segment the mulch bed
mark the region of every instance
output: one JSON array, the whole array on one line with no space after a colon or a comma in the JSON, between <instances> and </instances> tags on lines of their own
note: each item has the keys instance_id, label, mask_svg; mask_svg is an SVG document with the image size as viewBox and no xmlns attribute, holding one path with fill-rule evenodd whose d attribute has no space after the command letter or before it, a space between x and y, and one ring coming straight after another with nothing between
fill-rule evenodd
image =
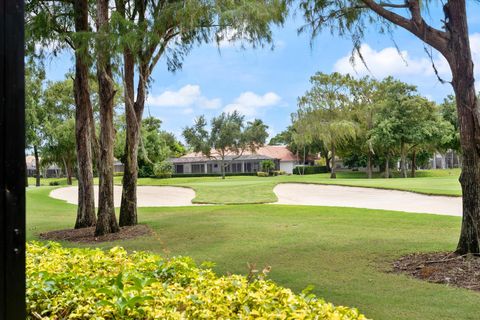
<instances>
[{"instance_id":1,"label":"mulch bed","mask_svg":"<svg viewBox=\"0 0 480 320\"><path fill-rule=\"evenodd\" d=\"M121 227L119 232L96 237L94 236L95 227L84 228L80 229L74 229L58 230L39 234L40 239L58 241L67 241L81 243L91 243L108 242L118 240L122 240L131 239L143 236L155 234L147 225L135 225L137 226Z\"/></svg>"},{"instance_id":2,"label":"mulch bed","mask_svg":"<svg viewBox=\"0 0 480 320\"><path fill-rule=\"evenodd\" d=\"M445 284L452 286L464 288L477 291L480 291L480 257L476 256L463 256L450 253L438 252L440 253L418 253L405 256L393 263L394 271L398 273L402 273L410 275L416 278L430 282Z\"/></svg>"}]
</instances>

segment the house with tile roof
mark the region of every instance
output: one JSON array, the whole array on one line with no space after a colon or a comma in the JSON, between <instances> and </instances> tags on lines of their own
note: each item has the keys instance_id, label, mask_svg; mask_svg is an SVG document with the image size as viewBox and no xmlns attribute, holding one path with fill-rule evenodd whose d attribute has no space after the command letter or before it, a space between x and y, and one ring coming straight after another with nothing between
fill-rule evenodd
<instances>
[{"instance_id":1,"label":"house with tile roof","mask_svg":"<svg viewBox=\"0 0 480 320\"><path fill-rule=\"evenodd\" d=\"M279 170L284 171L288 174L293 173L293 168L300 163L297 156L290 151L286 146L273 146L267 145L257 148L254 152L246 151L240 155L230 154L225 157L225 160L228 164L225 171L227 173L253 173L261 171L260 163L265 160L272 160L275 164L275 170ZM174 166L174 170L175 174L221 174L221 162L219 158L215 156L216 152L212 151L210 158L200 153L190 153L181 157L170 159Z\"/></svg>"},{"instance_id":2,"label":"house with tile roof","mask_svg":"<svg viewBox=\"0 0 480 320\"><path fill-rule=\"evenodd\" d=\"M41 177L48 178L57 178L62 176L63 175L62 170L57 164L53 164L46 167L41 167L40 169L40 173ZM30 155L25 157L26 165L26 172L28 177L35 177L36 175L36 168L35 157ZM41 162L41 157L40 160Z\"/></svg>"}]
</instances>

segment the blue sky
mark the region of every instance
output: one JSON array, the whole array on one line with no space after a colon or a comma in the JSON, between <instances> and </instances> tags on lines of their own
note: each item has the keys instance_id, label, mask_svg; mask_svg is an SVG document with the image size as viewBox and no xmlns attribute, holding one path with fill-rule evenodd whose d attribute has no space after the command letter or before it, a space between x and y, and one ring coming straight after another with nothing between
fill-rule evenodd
<instances>
[{"instance_id":1,"label":"blue sky","mask_svg":"<svg viewBox=\"0 0 480 320\"><path fill-rule=\"evenodd\" d=\"M282 28L274 28L274 36L275 48L240 49L237 44L223 43L219 48L211 43L194 48L186 58L182 70L172 73L167 70L165 61L160 61L152 76L153 80L144 116L152 115L163 120L163 128L176 134L179 138L184 127L193 124L194 118L203 114L209 118L222 112L236 109L245 114L246 119L260 118L270 127L269 133L273 135L282 131L290 124L290 114L297 109L297 98L309 89L309 79L316 71L351 73L358 76L369 74L359 61L354 69L349 62L352 47L350 39L343 39L325 33L316 38L311 47L309 33L298 35L296 30L304 23L300 16L290 16ZM380 79L389 75L418 86L420 93L435 101L440 101L452 91L448 84L442 84L437 81L422 42L400 28L395 31L394 37L405 59L401 59L389 36L377 34L372 28L363 42L362 52L372 73L370 75ZM480 65L480 7L468 0L469 6L469 24L475 64ZM67 52L47 63L47 77L51 80L61 80L73 64L71 57ZM435 52L434 56L437 67L444 78L448 80L450 76L448 66ZM438 8L433 7L431 19L436 25ZM480 67L476 71L476 78L480 80Z\"/></svg>"}]
</instances>

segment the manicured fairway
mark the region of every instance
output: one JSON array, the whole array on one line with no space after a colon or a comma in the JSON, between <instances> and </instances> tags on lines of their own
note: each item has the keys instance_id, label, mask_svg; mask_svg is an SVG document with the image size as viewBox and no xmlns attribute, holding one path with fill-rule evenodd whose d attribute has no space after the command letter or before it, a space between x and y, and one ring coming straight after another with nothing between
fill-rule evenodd
<instances>
[{"instance_id":1,"label":"manicured fairway","mask_svg":"<svg viewBox=\"0 0 480 320\"><path fill-rule=\"evenodd\" d=\"M459 173L458 169L453 170L442 170L420 171L417 178L399 178L385 179L381 178L365 179L365 174L357 172L340 172L337 179L330 179L328 174L309 175L301 176L296 175L272 177L260 177L252 176L228 177L224 180L218 177L181 178L163 179L143 178L138 180L140 185L176 185L190 187L196 191L197 195L193 202L200 203L232 204L251 203L274 203L277 199L273 191L276 184L289 182L344 185L349 186L369 187L402 190L427 194L457 196L461 195L460 185L458 181ZM120 177L116 182L120 183Z\"/></svg>"},{"instance_id":2,"label":"manicured fairway","mask_svg":"<svg viewBox=\"0 0 480 320\"><path fill-rule=\"evenodd\" d=\"M193 188L196 192L196 197L192 202L197 203L230 204L272 203L278 200L272 190L277 184L290 182L301 183L328 184L365 187L369 187L410 191L425 194L456 196L462 195L458 179L460 172L457 168L448 170L430 170L418 171L417 178L399 178L385 179L377 177L370 179L365 179L365 173L357 172L339 172L336 179L330 179L328 174L307 175L303 176L293 175L288 176L268 177L244 176L228 177L224 180L218 177L173 178L169 179L142 178L138 180L139 185L162 185L181 186ZM65 179L43 179L42 184L47 185L52 181L56 181L65 186ZM115 177L115 184L121 184L121 177ZM34 186L34 180L30 177L29 184Z\"/></svg>"},{"instance_id":3,"label":"manicured fairway","mask_svg":"<svg viewBox=\"0 0 480 320\"><path fill-rule=\"evenodd\" d=\"M375 319L478 319L479 293L427 283L388 272L391 261L404 254L419 251L454 250L460 228L460 218L347 208L263 205L239 205L235 206L212 206L169 208L139 208L139 222L149 224L155 231L157 236L115 243L102 244L103 248L120 244L130 250L148 250L164 255L189 255L199 261L210 260L216 263L215 270L219 273L247 273L246 262L257 263L258 267L272 266L271 278L279 283L299 292L308 285L313 284L315 293L334 303L357 307L368 316ZM49 186L27 191L28 223L28 238L33 240L40 231L71 227L75 219L76 206L48 197Z\"/></svg>"}]
</instances>

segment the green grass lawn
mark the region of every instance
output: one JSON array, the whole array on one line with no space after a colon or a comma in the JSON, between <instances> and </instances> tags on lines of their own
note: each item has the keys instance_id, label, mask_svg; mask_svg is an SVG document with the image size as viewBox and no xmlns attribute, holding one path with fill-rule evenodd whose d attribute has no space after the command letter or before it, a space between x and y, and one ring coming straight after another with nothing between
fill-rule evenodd
<instances>
[{"instance_id":1,"label":"green grass lawn","mask_svg":"<svg viewBox=\"0 0 480 320\"><path fill-rule=\"evenodd\" d=\"M298 292L310 284L315 287L314 293L333 303L357 307L368 316L375 319L479 319L480 293L423 282L406 276L389 273L392 261L403 254L420 251L449 251L455 248L460 226L460 218L454 217L349 208L314 207L263 205L238 205L234 206L211 206L168 208L139 208L139 221L148 225L156 232L156 236L100 245L105 248L120 244L130 250L148 250L165 256L184 255L192 256L198 261L210 260L216 263L215 270L219 273L247 273L246 262L257 263L258 267L272 266L270 277L277 282ZM35 239L38 232L72 227L75 220L76 206L47 197L52 187L30 188L27 193L27 239ZM244 178L232 179L238 189L252 184L251 180ZM207 188L217 188L216 183L224 182L206 179ZM192 178L189 183L201 183ZM264 187L269 181L258 183Z\"/></svg>"},{"instance_id":2,"label":"green grass lawn","mask_svg":"<svg viewBox=\"0 0 480 320\"><path fill-rule=\"evenodd\" d=\"M336 179L330 179L328 174L307 175L303 176L295 175L271 177L242 176L226 177L225 181L218 177L193 177L164 179L148 178L139 178L138 185L179 186L188 187L196 190L196 196L193 202L198 203L227 204L248 204L269 203L278 201L272 189L279 183L302 183L327 184L403 190L426 194L453 196L461 196L461 191L458 179L460 173L459 169L449 169L447 170L426 170L418 171L417 178L397 178L385 179L377 176L373 179L365 179L365 173L357 172L339 172ZM42 185L47 186L52 182L56 182L62 185L66 185L66 179L54 179L41 179ZM121 184L122 177L118 176L114 178L116 184ZM34 178L29 178L29 186L35 186Z\"/></svg>"},{"instance_id":3,"label":"green grass lawn","mask_svg":"<svg viewBox=\"0 0 480 320\"><path fill-rule=\"evenodd\" d=\"M41 178L40 181L40 185L43 186L48 186L52 183L58 183L58 185L67 185L67 179L65 178ZM28 186L33 187L35 187L36 182L36 178L34 177L28 177Z\"/></svg>"}]
</instances>

